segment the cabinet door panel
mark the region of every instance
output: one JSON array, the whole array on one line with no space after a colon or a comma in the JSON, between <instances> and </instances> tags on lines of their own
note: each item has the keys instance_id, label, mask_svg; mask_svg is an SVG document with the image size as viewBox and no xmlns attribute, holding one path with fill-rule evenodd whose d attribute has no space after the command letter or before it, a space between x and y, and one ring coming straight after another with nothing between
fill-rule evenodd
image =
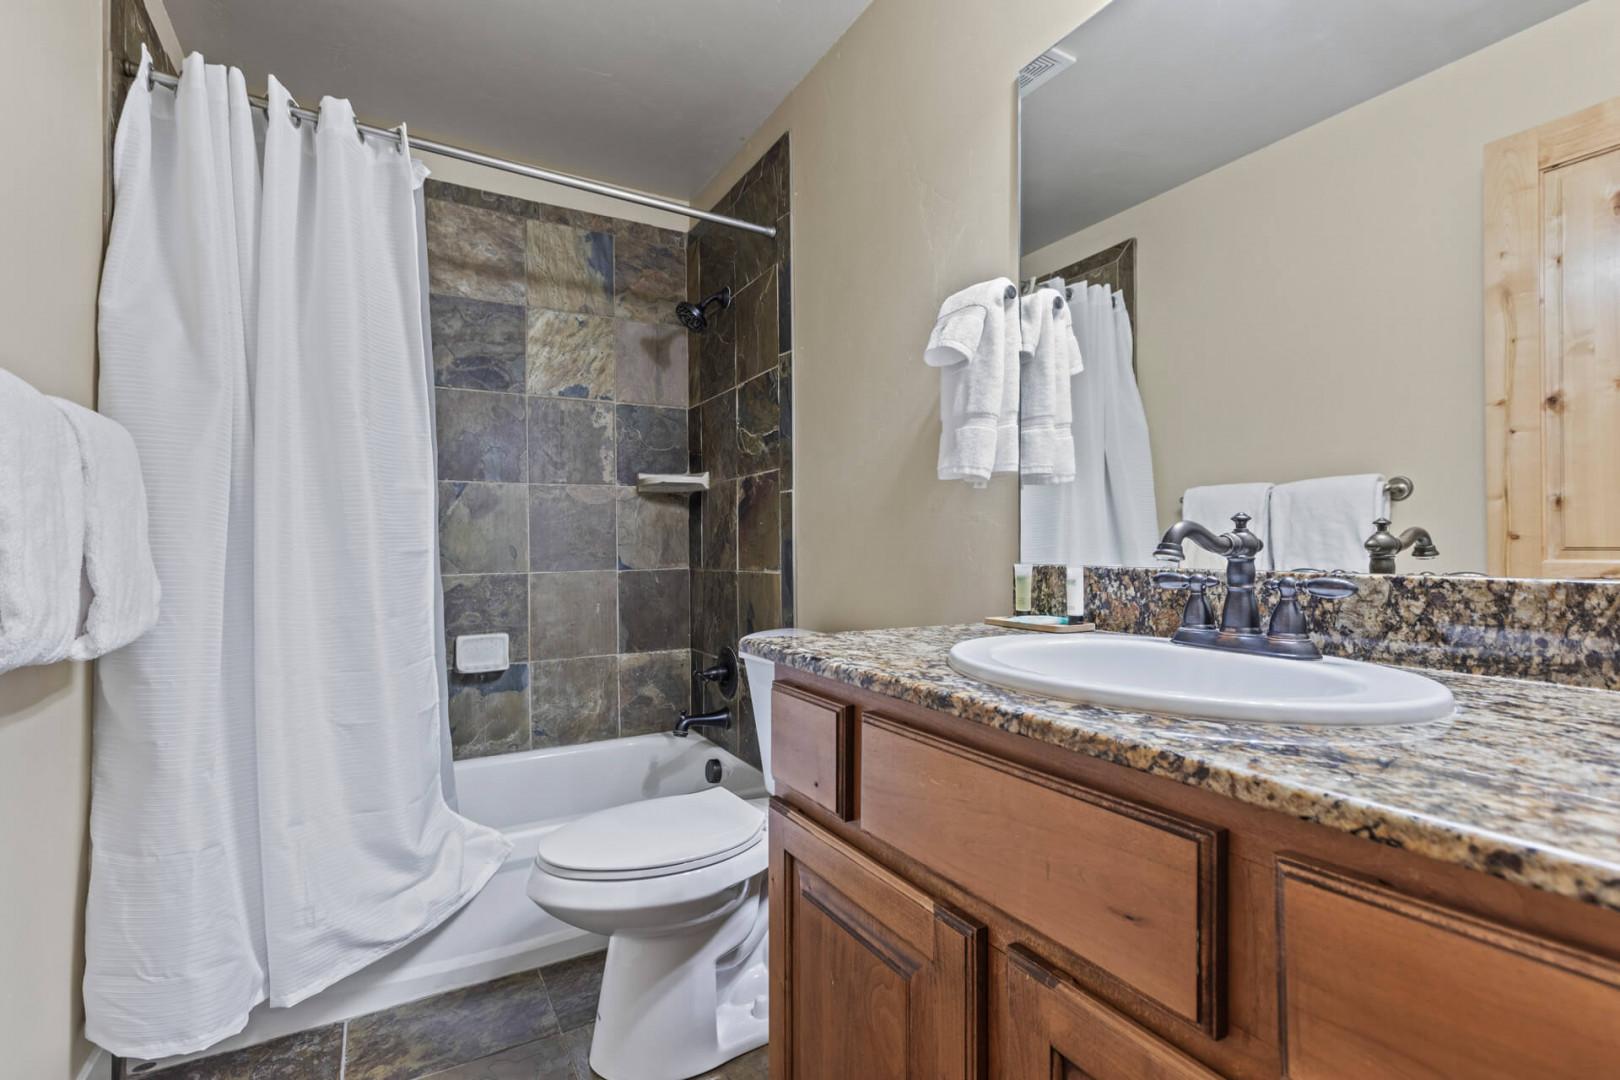
<instances>
[{"instance_id":1,"label":"cabinet door panel","mask_svg":"<svg viewBox=\"0 0 1620 1080\"><path fill-rule=\"evenodd\" d=\"M1019 946L1013 946L1004 957L1005 999L1002 1003L1001 1030L995 1050L995 1075L1003 1080L1220 1080L1216 1073L1097 1000Z\"/></svg>"},{"instance_id":2,"label":"cabinet door panel","mask_svg":"<svg viewBox=\"0 0 1620 1080\"><path fill-rule=\"evenodd\" d=\"M771 993L770 1069L773 1080L842 1080L852 1076L924 1080L978 1080L984 1071L984 932L800 816L774 802L770 821Z\"/></svg>"}]
</instances>

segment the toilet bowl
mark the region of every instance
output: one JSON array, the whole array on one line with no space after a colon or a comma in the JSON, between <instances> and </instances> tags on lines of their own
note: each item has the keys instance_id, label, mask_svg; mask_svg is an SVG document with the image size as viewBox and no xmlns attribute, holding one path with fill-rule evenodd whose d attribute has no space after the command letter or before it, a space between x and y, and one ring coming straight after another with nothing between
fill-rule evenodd
<instances>
[{"instance_id":1,"label":"toilet bowl","mask_svg":"<svg viewBox=\"0 0 1620 1080\"><path fill-rule=\"evenodd\" d=\"M610 938L589 1059L592 1069L608 1080L686 1080L764 1044L768 1035L766 799L746 800L721 787L696 793L646 800L587 815L541 838L527 890L531 900L561 921ZM770 772L770 662L744 653L766 786L774 788Z\"/></svg>"}]
</instances>

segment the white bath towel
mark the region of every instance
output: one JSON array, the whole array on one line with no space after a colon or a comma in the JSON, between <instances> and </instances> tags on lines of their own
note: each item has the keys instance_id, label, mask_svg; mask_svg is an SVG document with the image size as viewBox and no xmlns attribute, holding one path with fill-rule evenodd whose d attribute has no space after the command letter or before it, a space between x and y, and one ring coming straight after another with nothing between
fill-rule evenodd
<instances>
[{"instance_id":1,"label":"white bath towel","mask_svg":"<svg viewBox=\"0 0 1620 1080\"><path fill-rule=\"evenodd\" d=\"M1041 288L1021 298L1020 313L1023 344L1020 385L1019 446L1019 471L1022 482L1029 484L1050 484L1074 479L1072 436L1067 445L1069 461L1059 466L1056 425L1059 391L1067 391L1071 353L1063 342L1057 327L1057 312L1067 306L1056 290Z\"/></svg>"},{"instance_id":2,"label":"white bath towel","mask_svg":"<svg viewBox=\"0 0 1620 1080\"><path fill-rule=\"evenodd\" d=\"M1273 550L1273 566L1278 569L1312 568L1352 571L1364 570L1368 558L1363 542L1374 532L1373 520L1388 515L1388 497L1384 486L1387 478L1380 474L1357 474L1313 479L1277 485L1272 493L1270 533Z\"/></svg>"},{"instance_id":3,"label":"white bath towel","mask_svg":"<svg viewBox=\"0 0 1620 1080\"><path fill-rule=\"evenodd\" d=\"M958 291L942 304L923 357L927 364L941 369L941 437L937 472L941 479L966 481L976 487L986 486L993 472L1016 467L1017 395L1017 292L1009 279L997 278Z\"/></svg>"},{"instance_id":4,"label":"white bath towel","mask_svg":"<svg viewBox=\"0 0 1620 1080\"><path fill-rule=\"evenodd\" d=\"M83 567L91 595L83 626L70 651L70 659L94 659L137 639L156 623L161 590L150 551L146 495L137 449L129 433L118 423L74 403L57 398L49 398L70 425L75 436L84 496Z\"/></svg>"},{"instance_id":5,"label":"white bath towel","mask_svg":"<svg viewBox=\"0 0 1620 1080\"><path fill-rule=\"evenodd\" d=\"M68 658L79 626L84 525L83 491L76 440L70 424L45 396L17 377L0 368L0 673L22 666L49 664Z\"/></svg>"},{"instance_id":6,"label":"white bath towel","mask_svg":"<svg viewBox=\"0 0 1620 1080\"><path fill-rule=\"evenodd\" d=\"M1053 425L1053 482L1068 483L1076 478L1075 446L1072 429L1073 413L1072 391L1074 377L1083 372L1084 366L1074 322L1072 305L1065 299L1054 311L1053 332L1064 359L1054 367L1057 379ZM1065 296L1063 283L1059 280L1050 286L1061 296Z\"/></svg>"},{"instance_id":7,"label":"white bath towel","mask_svg":"<svg viewBox=\"0 0 1620 1080\"><path fill-rule=\"evenodd\" d=\"M1255 482L1191 487L1184 492L1181 518L1202 524L1218 536L1233 529L1232 516L1241 512L1250 516L1248 529L1259 537L1265 546L1255 560L1257 569L1271 569L1273 565L1268 523L1274 485L1268 482ZM1207 551L1188 541L1184 546L1186 567L1205 569L1223 569L1227 563L1224 557Z\"/></svg>"}]
</instances>

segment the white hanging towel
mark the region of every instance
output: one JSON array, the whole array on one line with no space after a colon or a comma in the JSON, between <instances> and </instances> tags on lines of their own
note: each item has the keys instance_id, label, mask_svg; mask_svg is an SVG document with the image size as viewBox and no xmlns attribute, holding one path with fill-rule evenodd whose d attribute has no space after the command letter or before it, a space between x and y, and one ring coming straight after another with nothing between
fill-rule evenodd
<instances>
[{"instance_id":1,"label":"white hanging towel","mask_svg":"<svg viewBox=\"0 0 1620 1080\"><path fill-rule=\"evenodd\" d=\"M1157 508L1149 428L1133 364L1133 332L1123 294L1118 290L1106 291L1114 331L1105 436L1109 501L1123 565L1153 565L1152 553L1162 535Z\"/></svg>"},{"instance_id":2,"label":"white hanging towel","mask_svg":"<svg viewBox=\"0 0 1620 1080\"><path fill-rule=\"evenodd\" d=\"M97 413L60 398L50 399L70 425L75 435L84 495L84 572L91 595L82 630L69 652L72 660L96 659L139 638L155 624L158 616L161 590L151 556L148 532L148 512L138 453L132 438L122 426Z\"/></svg>"},{"instance_id":3,"label":"white hanging towel","mask_svg":"<svg viewBox=\"0 0 1620 1080\"><path fill-rule=\"evenodd\" d=\"M1008 278L998 278L965 288L943 301L923 356L926 364L940 369L940 408L942 428L938 460L938 477L945 480L963 480L976 487L986 486L993 472L1017 469L1018 344L1020 340L1016 289Z\"/></svg>"},{"instance_id":4,"label":"white hanging towel","mask_svg":"<svg viewBox=\"0 0 1620 1080\"><path fill-rule=\"evenodd\" d=\"M48 398L21 379L0 368L0 673L22 666L50 664L70 657L80 620L84 525L84 498L77 443L70 425Z\"/></svg>"},{"instance_id":5,"label":"white hanging towel","mask_svg":"<svg viewBox=\"0 0 1620 1080\"><path fill-rule=\"evenodd\" d=\"M1389 505L1384 476L1380 474L1358 474L1311 479L1277 485L1271 495L1270 541L1273 552L1272 566L1279 570L1307 568L1352 571L1364 571L1368 558L1363 542L1374 532L1373 520L1387 516Z\"/></svg>"},{"instance_id":6,"label":"white hanging towel","mask_svg":"<svg viewBox=\"0 0 1620 1080\"><path fill-rule=\"evenodd\" d=\"M1200 523L1218 536L1234 528L1231 518L1240 512L1251 517L1247 527L1266 545L1256 558L1256 569L1267 570L1272 568L1272 549L1269 525L1274 485L1268 482L1249 482L1216 485L1196 486L1185 490L1182 500L1182 519ZM1225 557L1206 551L1192 542L1183 545L1186 557L1183 566L1199 569L1225 569Z\"/></svg>"},{"instance_id":7,"label":"white hanging towel","mask_svg":"<svg viewBox=\"0 0 1620 1080\"><path fill-rule=\"evenodd\" d=\"M1073 409L1067 399L1069 384L1078 355L1062 295L1053 289L1041 288L1021 298L1020 315L1025 352L1021 365L1019 419L1019 472L1022 483L1036 485L1069 482L1074 477L1073 444L1068 421ZM1064 420L1059 431L1060 411Z\"/></svg>"},{"instance_id":8,"label":"white hanging towel","mask_svg":"<svg viewBox=\"0 0 1620 1080\"><path fill-rule=\"evenodd\" d=\"M419 176L407 146L358 136L347 103L325 99L319 124L293 124L286 90L270 79L268 118L252 115L240 71L207 66L197 54L186 58L178 92L148 87L144 65L133 81L114 144L116 207L100 292L101 408L128 429L140 452L164 608L151 632L98 662L84 992L87 1037L118 1055L151 1058L196 1051L240 1030L256 1003L290 1006L441 924L492 877L511 847L498 832L454 815L443 798L434 621L436 503L414 201Z\"/></svg>"}]
</instances>

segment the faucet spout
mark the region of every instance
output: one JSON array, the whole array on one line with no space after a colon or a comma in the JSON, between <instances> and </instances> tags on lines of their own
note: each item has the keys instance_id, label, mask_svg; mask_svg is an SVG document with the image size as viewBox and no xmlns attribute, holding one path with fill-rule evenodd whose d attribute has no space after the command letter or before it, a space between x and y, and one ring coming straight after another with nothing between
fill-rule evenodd
<instances>
[{"instance_id":1,"label":"faucet spout","mask_svg":"<svg viewBox=\"0 0 1620 1080\"><path fill-rule=\"evenodd\" d=\"M683 711L671 734L684 739L694 727L708 727L729 728L731 724L731 715L729 706L709 713L689 714Z\"/></svg>"},{"instance_id":2,"label":"faucet spout","mask_svg":"<svg viewBox=\"0 0 1620 1080\"><path fill-rule=\"evenodd\" d=\"M1198 522L1183 520L1175 523L1164 535L1154 552L1154 557L1163 561L1181 562L1185 559L1184 544L1189 539L1211 553L1225 555L1230 552L1233 543L1230 534L1220 537Z\"/></svg>"}]
</instances>

